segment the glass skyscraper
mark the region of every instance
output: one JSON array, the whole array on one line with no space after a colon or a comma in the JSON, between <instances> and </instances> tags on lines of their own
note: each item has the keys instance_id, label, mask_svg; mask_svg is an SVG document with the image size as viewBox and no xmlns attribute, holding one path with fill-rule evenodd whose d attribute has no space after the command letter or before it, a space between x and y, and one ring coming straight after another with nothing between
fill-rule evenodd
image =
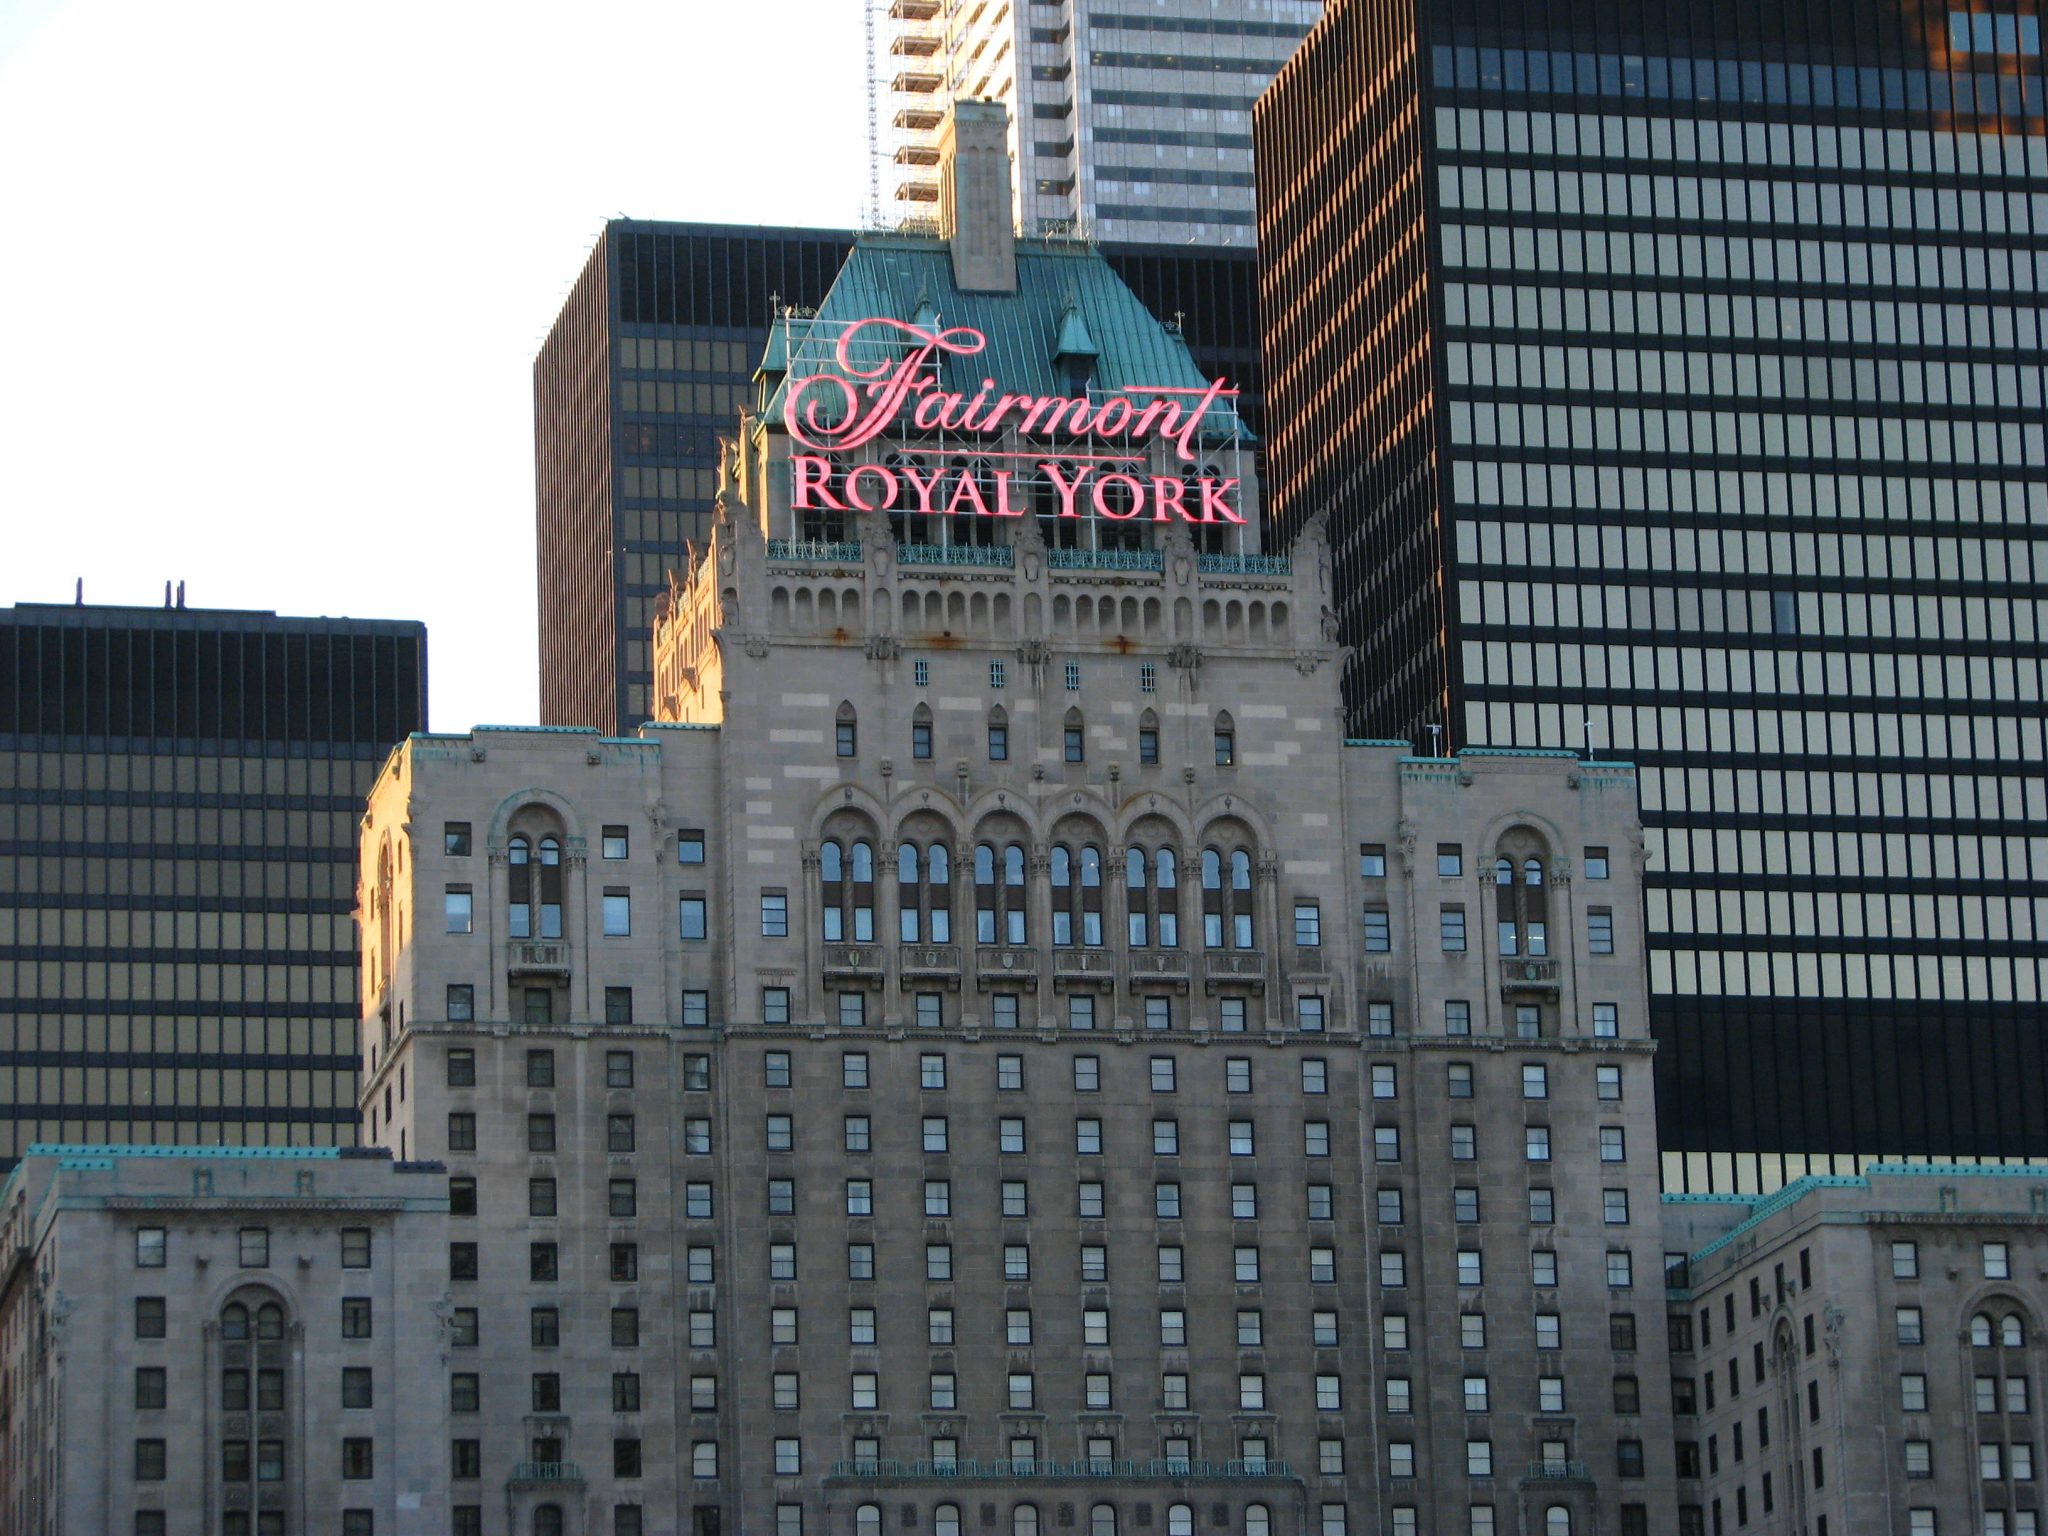
<instances>
[{"instance_id":1,"label":"glass skyscraper","mask_svg":"<svg viewBox=\"0 0 2048 1536\"><path fill-rule=\"evenodd\" d=\"M2048 783L2043 764L2043 683L2048 650L2048 313L2048 150L2037 0L1970 7L1895 0L1651 0L1573 5L1495 0L1338 0L1263 100L1258 118L1271 514L1283 539L1317 508L1331 508L1353 733L1508 747L1568 747L1640 765L1662 1132L1672 1188L1747 1188L1880 1156L2048 1157Z\"/></svg>"},{"instance_id":2,"label":"glass skyscraper","mask_svg":"<svg viewBox=\"0 0 2048 1536\"><path fill-rule=\"evenodd\" d=\"M365 798L391 749L426 724L425 628L410 622L285 618L258 612L26 604L0 611L0 1165L9 1166L31 1142L303 1146L355 1143L359 1017L355 847Z\"/></svg>"}]
</instances>

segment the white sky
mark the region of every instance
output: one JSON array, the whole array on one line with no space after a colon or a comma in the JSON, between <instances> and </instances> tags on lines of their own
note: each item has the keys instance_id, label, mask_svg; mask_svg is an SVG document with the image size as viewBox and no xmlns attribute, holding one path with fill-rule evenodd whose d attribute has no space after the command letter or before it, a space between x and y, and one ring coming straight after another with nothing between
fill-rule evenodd
<instances>
[{"instance_id":1,"label":"white sky","mask_svg":"<svg viewBox=\"0 0 2048 1536\"><path fill-rule=\"evenodd\" d=\"M537 720L531 360L608 216L851 227L868 189L861 0L579 0L574 5L471 1L0 0L0 603L69 600L80 575L88 602L160 604L165 580L185 579L188 605L426 621L433 725Z\"/></svg>"}]
</instances>

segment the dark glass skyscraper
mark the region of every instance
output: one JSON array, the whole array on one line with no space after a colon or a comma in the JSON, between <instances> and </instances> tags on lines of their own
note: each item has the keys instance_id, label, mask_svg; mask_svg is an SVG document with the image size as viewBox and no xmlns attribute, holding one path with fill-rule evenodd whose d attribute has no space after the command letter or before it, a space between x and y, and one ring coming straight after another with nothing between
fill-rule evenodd
<instances>
[{"instance_id":1,"label":"dark glass skyscraper","mask_svg":"<svg viewBox=\"0 0 2048 1536\"><path fill-rule=\"evenodd\" d=\"M2042 408L2048 344L2048 147L2038 0L1971 6L1903 0L1557 0L1337 0L1263 100L1256 120L1269 398L1269 509L1283 537L1318 507L1331 509L1345 638L1358 648L1346 695L1356 734L1596 751L1641 765L1661 1132L1674 1187L1736 1187L1879 1156L2047 1157L2048 782L2043 765L2044 662L2048 662L2048 453Z\"/></svg>"},{"instance_id":2,"label":"dark glass skyscraper","mask_svg":"<svg viewBox=\"0 0 2048 1536\"><path fill-rule=\"evenodd\" d=\"M0 611L0 1160L9 1165L31 1141L253 1145L351 1145L356 1139L358 980L355 922L356 828L375 775L392 748L425 724L425 631L419 623L285 618L258 612L24 605Z\"/></svg>"},{"instance_id":3,"label":"dark glass skyscraper","mask_svg":"<svg viewBox=\"0 0 2048 1536\"><path fill-rule=\"evenodd\" d=\"M812 308L823 299L854 241L852 233L620 220L609 223L535 363L535 419L542 721L628 731L649 717L651 616L670 569L688 570L687 542L707 539L720 436L732 437L776 304ZM1240 410L1255 433L1259 428L1256 266L1251 251L1122 245L1102 249L1110 264L1155 315L1177 319L1200 366L1241 386Z\"/></svg>"}]
</instances>

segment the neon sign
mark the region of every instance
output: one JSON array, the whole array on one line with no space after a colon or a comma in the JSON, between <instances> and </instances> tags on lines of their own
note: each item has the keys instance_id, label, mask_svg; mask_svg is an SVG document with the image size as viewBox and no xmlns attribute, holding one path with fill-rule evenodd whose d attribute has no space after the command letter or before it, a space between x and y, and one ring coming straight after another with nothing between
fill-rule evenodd
<instances>
[{"instance_id":1,"label":"neon sign","mask_svg":"<svg viewBox=\"0 0 2048 1536\"><path fill-rule=\"evenodd\" d=\"M792 509L1013 517L1031 515L1034 498L1049 508L1047 516L1243 524L1234 502L1238 478L1152 474L1147 450L1153 443L1170 443L1178 460L1193 463L1199 454L1195 435L1211 406L1238 393L1219 379L1202 386L1134 386L1104 399L1059 395L1035 396L999 392L991 378L972 396L942 390L933 365L940 355L974 356L987 348L984 334L968 327L928 329L887 317L873 317L850 324L838 338L834 357L842 373L818 373L793 381L787 391L782 421L794 442L809 452L792 453ZM975 459L1014 461L1020 467L992 469L985 480L970 468L906 463L857 465L844 472L826 454L848 452L892 430L984 433L1010 428L1021 439L1049 439L1048 447L1026 452L971 449ZM864 365L852 356L855 339L872 328L897 333L904 352Z\"/></svg>"}]
</instances>

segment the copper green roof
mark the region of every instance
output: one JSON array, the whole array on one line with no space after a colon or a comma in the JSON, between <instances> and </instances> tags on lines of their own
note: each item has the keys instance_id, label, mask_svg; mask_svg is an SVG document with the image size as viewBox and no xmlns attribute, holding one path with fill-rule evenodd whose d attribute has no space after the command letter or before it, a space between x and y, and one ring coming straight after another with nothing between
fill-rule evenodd
<instances>
[{"instance_id":1,"label":"copper green roof","mask_svg":"<svg viewBox=\"0 0 2048 1536\"><path fill-rule=\"evenodd\" d=\"M939 371L944 390L972 395L988 377L1004 392L1032 395L1063 394L1070 386L1055 360L1063 356L1093 356L1091 387L1097 394L1141 385L1200 389L1208 382L1180 334L1151 313L1094 248L1074 243L1019 240L1017 293L965 292L954 285L948 246L938 239L870 235L855 246L814 318L788 315L775 321L759 373L808 375L833 369L834 342L847 322L881 316L928 325L972 327L988 338L985 351L968 357L944 356ZM1205 418L1204 437L1218 441L1236 432L1248 445L1252 437L1229 402L1219 402ZM776 378L767 414L780 418L783 378Z\"/></svg>"}]
</instances>

